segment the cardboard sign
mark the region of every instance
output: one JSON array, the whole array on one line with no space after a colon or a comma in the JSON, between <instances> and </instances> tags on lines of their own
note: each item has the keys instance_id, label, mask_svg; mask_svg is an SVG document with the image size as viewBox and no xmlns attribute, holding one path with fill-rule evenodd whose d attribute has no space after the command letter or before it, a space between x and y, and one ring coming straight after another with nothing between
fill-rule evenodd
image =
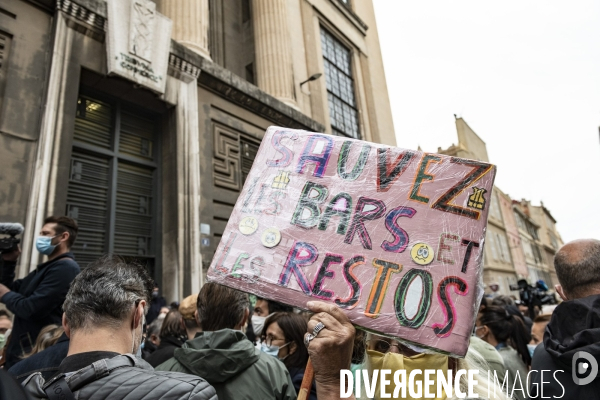
<instances>
[{"instance_id":1,"label":"cardboard sign","mask_svg":"<svg viewBox=\"0 0 600 400\"><path fill-rule=\"evenodd\" d=\"M399 338L441 352L462 356L466 353L482 292L481 267L488 209L495 175L495 166L482 162L397 148L336 136L272 127L266 133L208 272L209 280L304 309L308 300L320 300L335 303L345 311L353 323L370 331Z\"/></svg>"}]
</instances>

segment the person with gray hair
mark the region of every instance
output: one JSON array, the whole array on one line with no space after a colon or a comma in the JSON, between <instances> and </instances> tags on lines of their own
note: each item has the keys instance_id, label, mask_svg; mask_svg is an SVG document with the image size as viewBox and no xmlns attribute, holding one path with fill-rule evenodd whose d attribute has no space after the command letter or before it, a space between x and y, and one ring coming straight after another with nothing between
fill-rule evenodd
<instances>
[{"instance_id":1,"label":"person with gray hair","mask_svg":"<svg viewBox=\"0 0 600 400\"><path fill-rule=\"evenodd\" d=\"M128 262L117 256L108 255L94 262L74 279L63 306L63 325L66 333L70 338L68 355L59 366L59 374L46 383L40 372L33 374L24 381L23 385L30 398L37 399L54 398L54 393L61 392L62 398L83 400L100 398L157 399L191 399L195 400L216 399L215 390L203 379L185 374L153 371L152 367L136 355L143 339L143 327L153 283L144 267L136 263Z\"/></svg>"},{"instance_id":2,"label":"person with gray hair","mask_svg":"<svg viewBox=\"0 0 600 400\"><path fill-rule=\"evenodd\" d=\"M160 344L160 338L159 334L166 314L159 314L159 316L151 323L147 326L146 339L143 343L142 348L142 358L147 361L150 356L155 352Z\"/></svg>"},{"instance_id":3,"label":"person with gray hair","mask_svg":"<svg viewBox=\"0 0 600 400\"><path fill-rule=\"evenodd\" d=\"M564 302L557 306L545 330L543 341L534 351L530 383L531 398L560 398L579 399L596 398L600 392L600 379L598 379L598 359L600 359L600 241L593 239L580 239L565 244L555 255L554 262L559 284L554 287ZM544 378L542 370L547 373Z\"/></svg>"},{"instance_id":4,"label":"person with gray hair","mask_svg":"<svg viewBox=\"0 0 600 400\"><path fill-rule=\"evenodd\" d=\"M209 282L203 286L198 296L195 316L202 331L180 348L174 350L174 357L155 368L159 371L177 371L200 376L214 386L220 399L268 399L289 400L296 399L296 392L287 368L276 358L257 349L245 335L243 329L248 322L249 310L248 296L244 293L216 283Z\"/></svg>"}]
</instances>

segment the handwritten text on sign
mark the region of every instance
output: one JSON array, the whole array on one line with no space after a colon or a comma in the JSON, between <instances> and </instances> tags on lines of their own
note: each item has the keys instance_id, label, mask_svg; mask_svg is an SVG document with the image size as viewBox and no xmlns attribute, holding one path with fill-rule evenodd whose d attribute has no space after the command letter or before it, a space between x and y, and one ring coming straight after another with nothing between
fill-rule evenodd
<instances>
[{"instance_id":1,"label":"handwritten text on sign","mask_svg":"<svg viewBox=\"0 0 600 400\"><path fill-rule=\"evenodd\" d=\"M397 337L441 351L462 356L466 353L477 305L484 236L495 167L483 162L401 149L328 135L271 127L266 133L208 272L208 279L267 298L302 307L311 299L330 301L343 308L354 323L370 330Z\"/></svg>"}]
</instances>

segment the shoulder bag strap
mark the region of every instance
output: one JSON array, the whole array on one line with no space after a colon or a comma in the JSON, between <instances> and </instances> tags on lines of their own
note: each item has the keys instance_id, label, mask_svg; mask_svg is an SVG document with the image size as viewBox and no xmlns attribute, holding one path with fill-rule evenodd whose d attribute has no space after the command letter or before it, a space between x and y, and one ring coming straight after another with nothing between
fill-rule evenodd
<instances>
[{"instance_id":1,"label":"shoulder bag strap","mask_svg":"<svg viewBox=\"0 0 600 400\"><path fill-rule=\"evenodd\" d=\"M85 367L69 377L68 382L72 391L76 391L90 383L109 375L114 369L135 365L135 361L132 357L125 355L113 357L112 359L103 359L95 362L87 367Z\"/></svg>"},{"instance_id":2,"label":"shoulder bag strap","mask_svg":"<svg viewBox=\"0 0 600 400\"><path fill-rule=\"evenodd\" d=\"M124 356L118 356L111 359L102 359L80 370L69 377L69 381L67 383L65 374L60 374L54 377L43 386L43 389L50 400L75 400L73 392L78 390L84 386L109 374L112 370L123 367L135 365L135 360L133 356L126 355Z\"/></svg>"},{"instance_id":3,"label":"shoulder bag strap","mask_svg":"<svg viewBox=\"0 0 600 400\"><path fill-rule=\"evenodd\" d=\"M75 397L65 379L65 374L60 374L55 377L49 382L44 386L44 390L49 400L75 400Z\"/></svg>"}]
</instances>

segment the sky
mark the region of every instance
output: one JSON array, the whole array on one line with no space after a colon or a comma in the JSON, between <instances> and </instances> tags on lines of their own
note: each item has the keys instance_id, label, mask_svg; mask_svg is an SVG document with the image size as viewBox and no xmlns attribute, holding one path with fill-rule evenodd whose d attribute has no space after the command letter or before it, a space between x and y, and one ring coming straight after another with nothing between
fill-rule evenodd
<instances>
[{"instance_id":1,"label":"sky","mask_svg":"<svg viewBox=\"0 0 600 400\"><path fill-rule=\"evenodd\" d=\"M593 0L509 0L505 1L439 0L410 1L406 0L373 0L398 147L415 149L420 145L424 151L434 152L457 142L454 114L462 118L486 143L490 161L498 166L496 185L514 199L528 198L536 206L542 201L557 221L557 227L564 241L587 237L600 238L600 2Z\"/></svg>"}]
</instances>

